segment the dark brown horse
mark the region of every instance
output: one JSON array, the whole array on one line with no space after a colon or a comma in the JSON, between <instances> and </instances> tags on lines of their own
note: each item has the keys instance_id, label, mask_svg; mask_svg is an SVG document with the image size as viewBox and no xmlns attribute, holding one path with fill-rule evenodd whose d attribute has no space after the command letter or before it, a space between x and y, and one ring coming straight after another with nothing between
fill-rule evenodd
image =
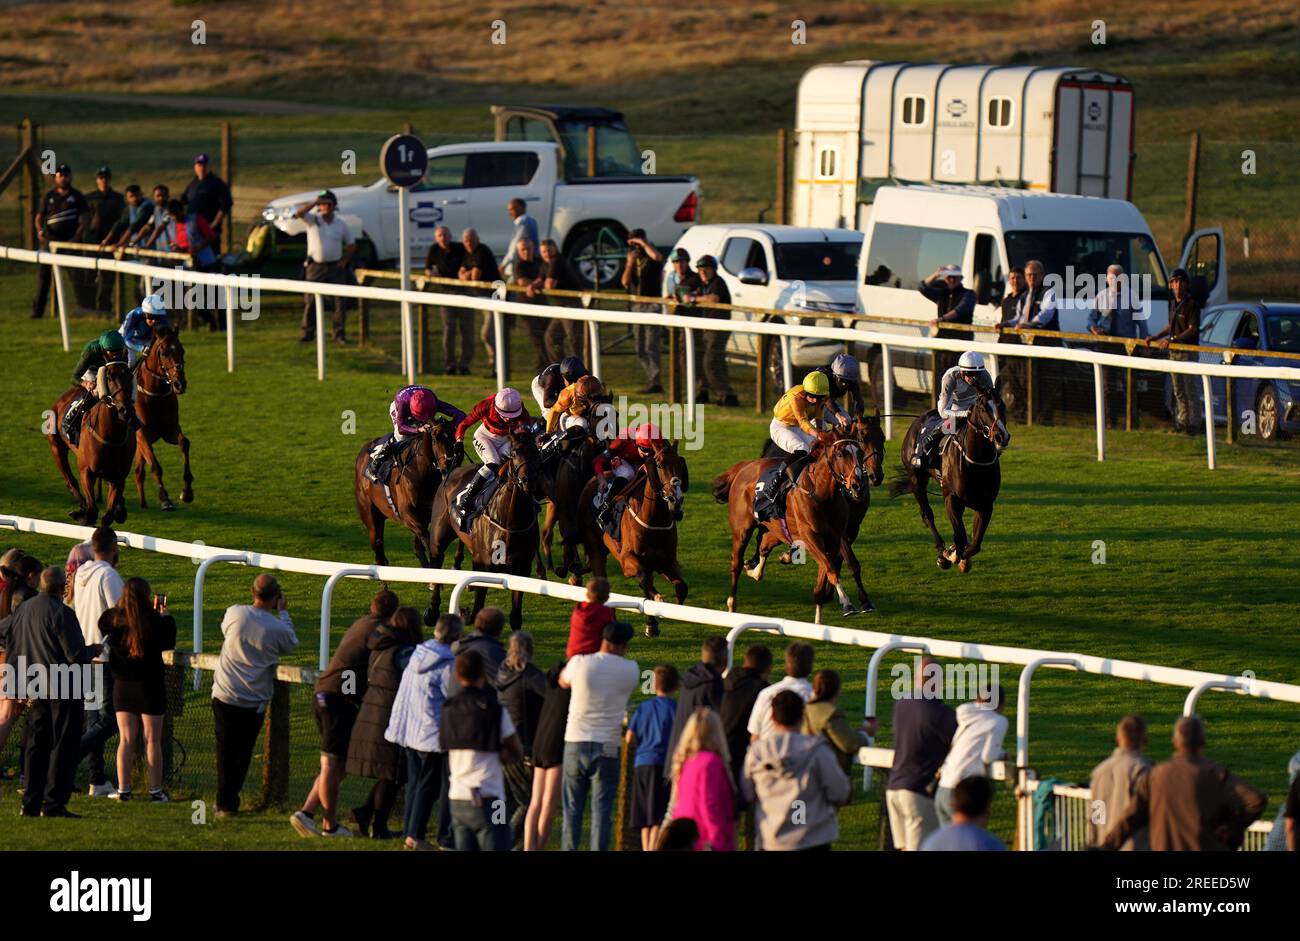
<instances>
[{"instance_id":1,"label":"dark brown horse","mask_svg":"<svg viewBox=\"0 0 1300 941\"><path fill-rule=\"evenodd\" d=\"M606 577L608 556L614 555L625 577L637 579L645 599L664 600L653 584L656 572L664 575L673 584L677 603L684 603L688 589L677 558L678 528L689 480L686 462L679 454L677 442L658 441L652 446L652 455L638 471L625 490L626 504L620 526L620 539L617 544L597 523L593 501L601 481L592 478L584 489L577 509L593 575ZM658 618L647 617L646 637L657 637L660 633Z\"/></svg>"},{"instance_id":2,"label":"dark brown horse","mask_svg":"<svg viewBox=\"0 0 1300 941\"><path fill-rule=\"evenodd\" d=\"M996 388L987 388L979 394L963 427L943 441L940 469L912 468L909 460L914 451L916 439L928 419L938 415L933 410L913 421L903 442L903 473L890 483L891 497L911 491L917 501L922 519L932 535L937 554L936 565L945 570L955 563L963 574L971 569L972 559L980 550L1000 487L1000 456L1011 440L1006 425L1006 409ZM953 530L954 544L946 549L936 526L927 491L928 481L933 478L941 483L945 507ZM968 544L963 512L969 508L974 512L973 530Z\"/></svg>"},{"instance_id":3,"label":"dark brown horse","mask_svg":"<svg viewBox=\"0 0 1300 941\"><path fill-rule=\"evenodd\" d=\"M137 450L134 475L140 506L147 507L144 487L146 463L158 485L160 508L166 512L176 509L163 484L163 470L152 446L158 439L179 447L183 461L183 477L182 502L189 503L194 499L190 458L190 441L182 432L179 414L179 398L187 389L184 348L175 332L161 327L143 360L136 364L137 396L135 410L140 423L137 433Z\"/></svg>"},{"instance_id":4,"label":"dark brown horse","mask_svg":"<svg viewBox=\"0 0 1300 941\"><path fill-rule=\"evenodd\" d=\"M412 533L415 553L422 567L430 567L432 563L428 540L435 496L441 483L453 468L454 422L438 421L425 428L413 442L405 445L388 473L386 496L383 484L373 482L365 475L371 452L381 439L377 438L364 443L354 463L354 496L360 518L367 532L376 563L380 565L389 564L384 547L385 520L394 519Z\"/></svg>"},{"instance_id":5,"label":"dark brown horse","mask_svg":"<svg viewBox=\"0 0 1300 941\"><path fill-rule=\"evenodd\" d=\"M131 427L133 376L126 364L119 361L106 364L98 373L99 400L83 413L80 437L75 447L81 489L71 474L68 456L73 446L62 434L63 416L72 401L82 390L71 388L57 400L54 407L54 428L47 436L52 455L69 491L79 505L71 517L88 525L94 525L98 514L95 490L101 480L109 484L107 503L101 526L127 520L124 496L125 483L134 459L136 438Z\"/></svg>"},{"instance_id":6,"label":"dark brown horse","mask_svg":"<svg viewBox=\"0 0 1300 941\"><path fill-rule=\"evenodd\" d=\"M739 578L742 568L756 581L762 578L767 557L776 546L789 542L793 549L810 554L819 566L813 596L817 624L821 622L822 607L834 591L846 615L858 613L841 582L842 550L849 500L858 499L864 486L858 475L859 458L854 452L852 438L836 438L832 433L822 433L812 446L811 459L796 486L787 493L785 519L788 537L776 518L760 524L753 518L754 486L763 473L780 462L774 458L738 462L712 482L714 499L729 504L729 519L732 535L731 584L727 610L735 611ZM756 529L761 531L757 565L751 569L744 566L745 548Z\"/></svg>"},{"instance_id":7,"label":"dark brown horse","mask_svg":"<svg viewBox=\"0 0 1300 941\"><path fill-rule=\"evenodd\" d=\"M469 525L467 532L459 528L451 511L456 494L469 482L470 476L478 472L478 467L461 467L451 472L435 496L429 533L429 547L433 567L441 567L446 550L458 538L470 554L474 570L529 576L539 548L538 510L543 496L539 454L533 432L522 431L511 435L511 456L502 463L497 473L497 485L484 510ZM511 591L510 623L513 630L522 626L523 591ZM434 585L429 614L436 615L440 607L441 585ZM484 606L487 587L475 588L474 615Z\"/></svg>"},{"instance_id":8,"label":"dark brown horse","mask_svg":"<svg viewBox=\"0 0 1300 941\"><path fill-rule=\"evenodd\" d=\"M577 549L584 539L579 520L578 505L583 489L593 478L592 459L601 446L593 436L586 436L574 442L559 455L553 474L547 475L544 485L548 499L548 504L541 537L541 551L539 556L538 577L545 577L545 569L549 568L561 577L569 576L574 580L590 567L590 557L584 564L579 561ZM559 567L555 566L552 553L553 534L558 525L562 546L562 559Z\"/></svg>"}]
</instances>

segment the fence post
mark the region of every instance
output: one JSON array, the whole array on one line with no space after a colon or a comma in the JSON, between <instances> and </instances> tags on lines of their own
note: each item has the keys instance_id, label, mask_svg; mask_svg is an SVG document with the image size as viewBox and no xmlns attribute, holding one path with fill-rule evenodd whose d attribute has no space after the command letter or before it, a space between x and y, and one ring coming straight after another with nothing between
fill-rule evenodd
<instances>
[{"instance_id":1,"label":"fence post","mask_svg":"<svg viewBox=\"0 0 1300 941\"><path fill-rule=\"evenodd\" d=\"M588 363L591 374L598 377L602 375L601 364L601 345L599 321L593 318L588 323L588 329L590 337L590 347L591 351Z\"/></svg>"},{"instance_id":2,"label":"fence post","mask_svg":"<svg viewBox=\"0 0 1300 941\"><path fill-rule=\"evenodd\" d=\"M597 160L597 133L595 125L590 125L587 130L587 177L593 177L597 176L596 162Z\"/></svg>"},{"instance_id":3,"label":"fence post","mask_svg":"<svg viewBox=\"0 0 1300 941\"><path fill-rule=\"evenodd\" d=\"M1027 356L1026 361L1026 427L1032 427L1034 418L1035 384L1035 359Z\"/></svg>"},{"instance_id":4,"label":"fence post","mask_svg":"<svg viewBox=\"0 0 1300 941\"><path fill-rule=\"evenodd\" d=\"M358 299L358 311L359 327L358 342L359 346L365 346L367 342L369 330L369 308L368 299L364 296ZM357 282L359 286L365 286L365 276L360 274L357 278Z\"/></svg>"},{"instance_id":5,"label":"fence post","mask_svg":"<svg viewBox=\"0 0 1300 941\"><path fill-rule=\"evenodd\" d=\"M59 319L62 345L64 352L69 352L70 348L65 286L64 288L61 270L56 262L52 266L52 276L55 288L55 296Z\"/></svg>"},{"instance_id":6,"label":"fence post","mask_svg":"<svg viewBox=\"0 0 1300 941\"><path fill-rule=\"evenodd\" d=\"M1130 367L1125 369L1125 431L1132 431L1134 422L1133 369Z\"/></svg>"},{"instance_id":7,"label":"fence post","mask_svg":"<svg viewBox=\"0 0 1300 941\"><path fill-rule=\"evenodd\" d=\"M417 305L417 327L416 349L416 372L421 373L427 372L429 309L426 305Z\"/></svg>"},{"instance_id":8,"label":"fence post","mask_svg":"<svg viewBox=\"0 0 1300 941\"><path fill-rule=\"evenodd\" d=\"M695 331L688 328L684 330L685 344L684 350L685 394L685 401L687 416L687 421L692 421L695 407L697 378L695 374L694 354L696 337Z\"/></svg>"},{"instance_id":9,"label":"fence post","mask_svg":"<svg viewBox=\"0 0 1300 941\"><path fill-rule=\"evenodd\" d=\"M766 388L766 365L769 337L765 334L757 334L756 339L756 364L757 362L755 389L755 413L760 414L764 413L767 395Z\"/></svg>"},{"instance_id":10,"label":"fence post","mask_svg":"<svg viewBox=\"0 0 1300 941\"><path fill-rule=\"evenodd\" d=\"M39 152L37 124L29 118L24 118L20 125L20 148L28 154L21 174L22 182L19 195L20 229L22 236L22 248L30 250L37 249L38 245L34 223L34 214L38 211L40 197Z\"/></svg>"},{"instance_id":11,"label":"fence post","mask_svg":"<svg viewBox=\"0 0 1300 941\"><path fill-rule=\"evenodd\" d=\"M1106 405L1105 400L1104 368L1101 364L1093 363L1094 376L1097 461L1101 462L1105 460Z\"/></svg>"},{"instance_id":12,"label":"fence post","mask_svg":"<svg viewBox=\"0 0 1300 941\"><path fill-rule=\"evenodd\" d=\"M680 375L677 367L678 357L678 340L679 332L677 327L668 327L668 401L673 402L678 402L680 393Z\"/></svg>"},{"instance_id":13,"label":"fence post","mask_svg":"<svg viewBox=\"0 0 1300 941\"><path fill-rule=\"evenodd\" d=\"M316 293L314 297L315 305L316 345L318 376L318 381L323 381L325 377L325 345L324 322L324 306L322 294Z\"/></svg>"},{"instance_id":14,"label":"fence post","mask_svg":"<svg viewBox=\"0 0 1300 941\"><path fill-rule=\"evenodd\" d=\"M624 741L620 750L619 782L617 792L615 818L613 822L613 851L640 850L640 832L629 833L630 822L628 813L629 795L632 789L633 763L630 759L633 749Z\"/></svg>"},{"instance_id":15,"label":"fence post","mask_svg":"<svg viewBox=\"0 0 1300 941\"><path fill-rule=\"evenodd\" d=\"M235 369L235 322L233 289L228 283L225 287L227 366L228 373L233 373Z\"/></svg>"},{"instance_id":16,"label":"fence post","mask_svg":"<svg viewBox=\"0 0 1300 941\"><path fill-rule=\"evenodd\" d=\"M1195 228L1197 208L1197 195L1199 176L1199 159L1200 141L1199 132L1193 132L1190 138L1185 205L1185 214L1183 238L1184 245Z\"/></svg>"},{"instance_id":17,"label":"fence post","mask_svg":"<svg viewBox=\"0 0 1300 941\"><path fill-rule=\"evenodd\" d=\"M940 389L939 350L931 350L931 381L933 404L937 408Z\"/></svg>"},{"instance_id":18,"label":"fence post","mask_svg":"<svg viewBox=\"0 0 1300 941\"><path fill-rule=\"evenodd\" d=\"M224 181L233 194L233 174L234 152L232 128L230 121L224 121L221 127L222 169ZM230 253L232 246L233 218L223 218L221 245L221 253Z\"/></svg>"},{"instance_id":19,"label":"fence post","mask_svg":"<svg viewBox=\"0 0 1300 941\"><path fill-rule=\"evenodd\" d=\"M1216 447L1212 397L1211 379L1209 375L1201 375L1203 398L1203 409L1204 413L1208 468L1212 470L1216 469Z\"/></svg>"},{"instance_id":20,"label":"fence post","mask_svg":"<svg viewBox=\"0 0 1300 941\"><path fill-rule=\"evenodd\" d=\"M265 740L261 803L263 808L283 803L288 795L290 727L289 683L277 678L274 683L272 700L267 709L265 729Z\"/></svg>"},{"instance_id":21,"label":"fence post","mask_svg":"<svg viewBox=\"0 0 1300 941\"><path fill-rule=\"evenodd\" d=\"M783 391L794 386L793 357L793 345L792 338L787 335L780 335L779 340L782 352L782 369Z\"/></svg>"},{"instance_id":22,"label":"fence post","mask_svg":"<svg viewBox=\"0 0 1300 941\"><path fill-rule=\"evenodd\" d=\"M779 225L785 224L787 215L786 204L787 175L786 162L787 158L786 131L783 127L777 129L777 151L776 172L775 215L774 222Z\"/></svg>"},{"instance_id":23,"label":"fence post","mask_svg":"<svg viewBox=\"0 0 1300 941\"><path fill-rule=\"evenodd\" d=\"M887 440L892 440L893 410L893 396L892 357L889 345L882 345L882 394L885 413L885 436Z\"/></svg>"},{"instance_id":24,"label":"fence post","mask_svg":"<svg viewBox=\"0 0 1300 941\"><path fill-rule=\"evenodd\" d=\"M1233 380L1230 376L1225 378L1225 407L1226 429L1226 443L1230 445L1236 443L1236 419L1233 384ZM1207 411L1213 404L1207 401Z\"/></svg>"}]
</instances>

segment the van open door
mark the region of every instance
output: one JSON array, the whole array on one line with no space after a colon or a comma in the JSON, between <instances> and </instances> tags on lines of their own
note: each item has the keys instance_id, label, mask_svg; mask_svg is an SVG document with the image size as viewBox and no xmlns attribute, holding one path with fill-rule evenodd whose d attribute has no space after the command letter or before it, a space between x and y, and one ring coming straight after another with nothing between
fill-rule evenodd
<instances>
[{"instance_id":1,"label":"van open door","mask_svg":"<svg viewBox=\"0 0 1300 941\"><path fill-rule=\"evenodd\" d=\"M1195 231L1189 237L1183 248L1179 266L1187 270L1192 280L1193 288L1202 292L1203 307L1228 302L1228 276L1223 228L1217 226Z\"/></svg>"}]
</instances>

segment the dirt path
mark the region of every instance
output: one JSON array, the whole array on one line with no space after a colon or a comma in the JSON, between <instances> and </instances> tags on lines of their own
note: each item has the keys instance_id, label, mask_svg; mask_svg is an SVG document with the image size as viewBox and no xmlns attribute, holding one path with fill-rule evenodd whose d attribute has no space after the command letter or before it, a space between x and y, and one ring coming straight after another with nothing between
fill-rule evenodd
<instances>
[{"instance_id":1,"label":"dirt path","mask_svg":"<svg viewBox=\"0 0 1300 941\"><path fill-rule=\"evenodd\" d=\"M2 91L0 97L15 98L74 100L110 104L125 104L134 106L227 113L240 113L264 115L303 115L350 114L373 109L270 100L229 97L210 97L175 94L116 94L85 92L43 91Z\"/></svg>"}]
</instances>

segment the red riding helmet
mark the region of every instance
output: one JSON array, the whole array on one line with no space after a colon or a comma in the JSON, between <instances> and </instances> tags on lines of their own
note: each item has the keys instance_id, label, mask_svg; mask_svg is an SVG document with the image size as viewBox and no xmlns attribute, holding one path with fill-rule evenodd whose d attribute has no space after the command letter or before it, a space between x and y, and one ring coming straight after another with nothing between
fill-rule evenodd
<instances>
[{"instance_id":1,"label":"red riding helmet","mask_svg":"<svg viewBox=\"0 0 1300 941\"><path fill-rule=\"evenodd\" d=\"M662 440L662 436L660 430L653 423L646 423L638 426L634 431L636 445L640 448L649 449L657 442Z\"/></svg>"},{"instance_id":2,"label":"red riding helmet","mask_svg":"<svg viewBox=\"0 0 1300 941\"><path fill-rule=\"evenodd\" d=\"M413 419L422 422L432 421L436 417L438 405L437 397L430 390L420 389L413 393L410 402L410 412Z\"/></svg>"}]
</instances>

